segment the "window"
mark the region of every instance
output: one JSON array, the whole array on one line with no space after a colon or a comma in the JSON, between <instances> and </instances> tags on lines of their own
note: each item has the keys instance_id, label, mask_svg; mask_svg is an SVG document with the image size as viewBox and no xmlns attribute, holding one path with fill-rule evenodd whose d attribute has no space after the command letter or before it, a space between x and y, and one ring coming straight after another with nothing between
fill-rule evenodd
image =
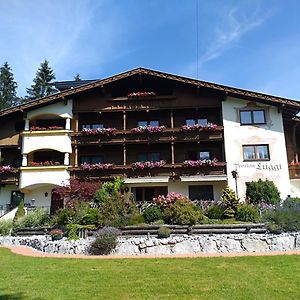
<instances>
[{"instance_id":1,"label":"window","mask_svg":"<svg viewBox=\"0 0 300 300\"><path fill-rule=\"evenodd\" d=\"M149 126L158 127L159 125L159 121L157 120L153 120L151 121L138 121L138 127L142 127Z\"/></svg>"},{"instance_id":2,"label":"window","mask_svg":"<svg viewBox=\"0 0 300 300\"><path fill-rule=\"evenodd\" d=\"M193 186L189 186L189 198L192 200L214 200L213 190L213 186L211 185L197 185Z\"/></svg>"},{"instance_id":3,"label":"window","mask_svg":"<svg viewBox=\"0 0 300 300\"><path fill-rule=\"evenodd\" d=\"M158 161L162 160L160 158L160 153L158 152L151 152L149 153L142 153L138 154L138 160L139 162L150 161Z\"/></svg>"},{"instance_id":4,"label":"window","mask_svg":"<svg viewBox=\"0 0 300 300\"><path fill-rule=\"evenodd\" d=\"M208 151L190 151L192 152L188 152L188 159L191 160L205 160L210 159L210 152Z\"/></svg>"},{"instance_id":5,"label":"window","mask_svg":"<svg viewBox=\"0 0 300 300\"><path fill-rule=\"evenodd\" d=\"M99 123L100 124L82 124L81 128L83 131L84 127L86 129L96 129L98 128L103 129L104 127L104 125Z\"/></svg>"},{"instance_id":6,"label":"window","mask_svg":"<svg viewBox=\"0 0 300 300\"><path fill-rule=\"evenodd\" d=\"M102 155L98 155L100 156L81 156L80 159L80 164L86 163L89 164L104 163L104 156Z\"/></svg>"},{"instance_id":7,"label":"window","mask_svg":"<svg viewBox=\"0 0 300 300\"><path fill-rule=\"evenodd\" d=\"M242 110L244 111L240 111L240 123L243 125L262 124L264 124L266 123L265 118L265 111L263 110Z\"/></svg>"},{"instance_id":8,"label":"window","mask_svg":"<svg viewBox=\"0 0 300 300\"><path fill-rule=\"evenodd\" d=\"M197 118L195 119L186 119L186 125L192 126L197 124L200 125L204 126L208 124L208 120L203 118L199 119Z\"/></svg>"},{"instance_id":9,"label":"window","mask_svg":"<svg viewBox=\"0 0 300 300\"><path fill-rule=\"evenodd\" d=\"M134 200L138 202L150 202L156 197L159 195L163 195L166 196L168 192L168 187L164 186L159 186L161 187L136 187L132 188L132 192L134 196Z\"/></svg>"},{"instance_id":10,"label":"window","mask_svg":"<svg viewBox=\"0 0 300 300\"><path fill-rule=\"evenodd\" d=\"M206 160L210 159L210 152L198 152L198 159L201 160Z\"/></svg>"},{"instance_id":11,"label":"window","mask_svg":"<svg viewBox=\"0 0 300 300\"><path fill-rule=\"evenodd\" d=\"M24 193L23 193L19 191L12 191L11 194L11 201L10 203L13 208L18 206L21 201L24 201Z\"/></svg>"},{"instance_id":12,"label":"window","mask_svg":"<svg viewBox=\"0 0 300 300\"><path fill-rule=\"evenodd\" d=\"M269 152L269 148L268 145L243 145L243 155L244 161L254 161L259 160L257 161L264 160L270 160Z\"/></svg>"}]
</instances>

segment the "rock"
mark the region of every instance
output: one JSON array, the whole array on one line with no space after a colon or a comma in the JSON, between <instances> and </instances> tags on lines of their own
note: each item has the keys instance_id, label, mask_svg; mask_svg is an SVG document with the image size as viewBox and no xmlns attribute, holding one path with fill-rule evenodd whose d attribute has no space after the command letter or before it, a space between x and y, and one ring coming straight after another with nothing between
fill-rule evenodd
<instances>
[{"instance_id":1,"label":"rock","mask_svg":"<svg viewBox=\"0 0 300 300\"><path fill-rule=\"evenodd\" d=\"M175 244L172 248L172 253L184 254L191 253L198 253L201 251L199 242L197 241L192 241L186 240Z\"/></svg>"},{"instance_id":2,"label":"rock","mask_svg":"<svg viewBox=\"0 0 300 300\"><path fill-rule=\"evenodd\" d=\"M218 247L218 244L217 246L220 252L224 253L227 252L239 252L243 251L241 244L241 242L237 240L231 239L227 239L225 240L221 240Z\"/></svg>"},{"instance_id":3,"label":"rock","mask_svg":"<svg viewBox=\"0 0 300 300\"><path fill-rule=\"evenodd\" d=\"M167 245L159 245L159 246L147 248L147 250L146 248L147 254L156 255L170 254L172 253L171 251L171 247Z\"/></svg>"},{"instance_id":4,"label":"rock","mask_svg":"<svg viewBox=\"0 0 300 300\"><path fill-rule=\"evenodd\" d=\"M266 241L263 241L259 239L247 238L246 238L242 240L242 247L246 250L244 251L251 252L263 252L268 251L269 247Z\"/></svg>"},{"instance_id":5,"label":"rock","mask_svg":"<svg viewBox=\"0 0 300 300\"><path fill-rule=\"evenodd\" d=\"M202 252L210 253L214 253L218 252L218 250L216 242L212 239L208 239L202 242Z\"/></svg>"}]
</instances>

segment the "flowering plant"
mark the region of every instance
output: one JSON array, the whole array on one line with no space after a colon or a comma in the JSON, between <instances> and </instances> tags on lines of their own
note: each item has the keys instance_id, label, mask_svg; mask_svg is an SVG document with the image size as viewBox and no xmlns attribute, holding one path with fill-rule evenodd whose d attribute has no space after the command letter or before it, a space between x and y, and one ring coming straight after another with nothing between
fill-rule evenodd
<instances>
[{"instance_id":1,"label":"flowering plant","mask_svg":"<svg viewBox=\"0 0 300 300\"><path fill-rule=\"evenodd\" d=\"M62 238L63 236L63 231L60 229L52 229L49 233L53 241L54 240L58 240Z\"/></svg>"},{"instance_id":2,"label":"flowering plant","mask_svg":"<svg viewBox=\"0 0 300 300\"><path fill-rule=\"evenodd\" d=\"M130 93L126 96L129 98L144 97L156 96L156 93L154 92L134 92Z\"/></svg>"},{"instance_id":3,"label":"flowering plant","mask_svg":"<svg viewBox=\"0 0 300 300\"><path fill-rule=\"evenodd\" d=\"M215 158L211 159L213 160L208 159L200 160L187 160L183 162L183 166L186 167L192 167L209 166L215 166L217 161L219 161Z\"/></svg>"},{"instance_id":4,"label":"flowering plant","mask_svg":"<svg viewBox=\"0 0 300 300\"><path fill-rule=\"evenodd\" d=\"M165 128L165 126L153 126L149 125L147 126L141 126L134 128L131 129L131 132L134 133L155 133L162 132Z\"/></svg>"},{"instance_id":5,"label":"flowering plant","mask_svg":"<svg viewBox=\"0 0 300 300\"><path fill-rule=\"evenodd\" d=\"M88 135L105 135L109 136L111 135L115 135L116 129L117 128L99 128L93 129L83 128L82 133Z\"/></svg>"},{"instance_id":6,"label":"flowering plant","mask_svg":"<svg viewBox=\"0 0 300 300\"><path fill-rule=\"evenodd\" d=\"M31 166L52 166L54 165L57 166L61 164L58 162L49 161L45 161L43 162L29 162L28 165Z\"/></svg>"},{"instance_id":7,"label":"flowering plant","mask_svg":"<svg viewBox=\"0 0 300 300\"><path fill-rule=\"evenodd\" d=\"M152 161L140 162L136 162L132 164L132 169L137 169L141 170L146 169L160 168L164 166L166 163L166 161L162 160L158 161Z\"/></svg>"},{"instance_id":8,"label":"flowering plant","mask_svg":"<svg viewBox=\"0 0 300 300\"><path fill-rule=\"evenodd\" d=\"M53 130L61 130L65 128L61 126L51 126L47 127L49 128L45 127L31 126L30 129L30 131L38 131Z\"/></svg>"},{"instance_id":9,"label":"flowering plant","mask_svg":"<svg viewBox=\"0 0 300 300\"><path fill-rule=\"evenodd\" d=\"M171 192L166 195L167 196L161 195L160 194L157 198L153 198L154 205L155 204L165 208L169 206L177 201L188 201L188 198L179 193Z\"/></svg>"},{"instance_id":10,"label":"flowering plant","mask_svg":"<svg viewBox=\"0 0 300 300\"><path fill-rule=\"evenodd\" d=\"M8 173L12 171L14 169L9 165L4 165L6 166L1 166L0 169L0 173Z\"/></svg>"},{"instance_id":11,"label":"flowering plant","mask_svg":"<svg viewBox=\"0 0 300 300\"><path fill-rule=\"evenodd\" d=\"M109 169L113 167L113 164L109 163L98 163L94 164L82 163L84 164L80 164L82 165L80 166L82 170L88 170L86 171L97 170L104 170Z\"/></svg>"},{"instance_id":12,"label":"flowering plant","mask_svg":"<svg viewBox=\"0 0 300 300\"><path fill-rule=\"evenodd\" d=\"M289 163L290 166L297 165L295 166L300 166L300 162L295 162L293 161Z\"/></svg>"},{"instance_id":13,"label":"flowering plant","mask_svg":"<svg viewBox=\"0 0 300 300\"><path fill-rule=\"evenodd\" d=\"M192 125L183 125L182 124L181 129L183 132L198 131L215 131L217 129L217 125L212 123L208 123L205 125L198 124Z\"/></svg>"}]
</instances>

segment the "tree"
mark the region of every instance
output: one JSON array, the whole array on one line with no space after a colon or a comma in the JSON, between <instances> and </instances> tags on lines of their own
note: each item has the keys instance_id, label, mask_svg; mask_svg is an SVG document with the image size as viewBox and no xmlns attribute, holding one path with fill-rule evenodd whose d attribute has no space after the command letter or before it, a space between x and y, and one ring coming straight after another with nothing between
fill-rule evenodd
<instances>
[{"instance_id":1,"label":"tree","mask_svg":"<svg viewBox=\"0 0 300 300\"><path fill-rule=\"evenodd\" d=\"M49 63L46 59L45 61L41 63L40 67L36 73L36 77L33 79L33 83L30 88L27 88L27 92L28 94L27 98L32 100L35 99L45 97L54 93L57 91L51 82L56 78L53 70L50 68Z\"/></svg>"},{"instance_id":2,"label":"tree","mask_svg":"<svg viewBox=\"0 0 300 300\"><path fill-rule=\"evenodd\" d=\"M14 80L14 77L11 69L8 63L6 61L0 69L0 109L4 109L13 106L20 104L16 95L17 84Z\"/></svg>"},{"instance_id":3,"label":"tree","mask_svg":"<svg viewBox=\"0 0 300 300\"><path fill-rule=\"evenodd\" d=\"M223 207L224 211L224 217L227 218L233 218L235 215L239 206L239 200L236 196L235 192L228 186L224 189L223 188L221 199L221 206Z\"/></svg>"},{"instance_id":4,"label":"tree","mask_svg":"<svg viewBox=\"0 0 300 300\"><path fill-rule=\"evenodd\" d=\"M78 72L74 77L74 81L78 81L76 82L81 81L83 80L80 78L80 74Z\"/></svg>"}]
</instances>

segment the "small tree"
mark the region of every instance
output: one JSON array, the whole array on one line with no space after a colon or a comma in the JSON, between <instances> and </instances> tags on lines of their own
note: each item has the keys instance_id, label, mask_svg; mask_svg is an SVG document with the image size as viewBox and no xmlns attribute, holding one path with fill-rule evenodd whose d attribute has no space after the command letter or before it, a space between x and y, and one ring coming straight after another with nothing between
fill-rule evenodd
<instances>
[{"instance_id":1,"label":"small tree","mask_svg":"<svg viewBox=\"0 0 300 300\"><path fill-rule=\"evenodd\" d=\"M236 196L235 192L228 186L224 189L223 188L221 199L221 206L222 206L224 210L224 214L223 214L225 218L233 218L235 215L239 206L239 200Z\"/></svg>"},{"instance_id":2,"label":"small tree","mask_svg":"<svg viewBox=\"0 0 300 300\"><path fill-rule=\"evenodd\" d=\"M80 78L80 74L78 72L74 77L74 81L78 81L76 82L81 81L83 80Z\"/></svg>"},{"instance_id":3,"label":"small tree","mask_svg":"<svg viewBox=\"0 0 300 300\"><path fill-rule=\"evenodd\" d=\"M18 206L18 208L15 215L13 220L14 222L14 223L21 218L23 218L25 216L24 201L21 201Z\"/></svg>"},{"instance_id":4,"label":"small tree","mask_svg":"<svg viewBox=\"0 0 300 300\"><path fill-rule=\"evenodd\" d=\"M247 183L246 196L250 203L254 204L258 204L262 202L264 202L270 204L276 204L280 202L280 193L276 186L275 186L274 182L267 180L264 181L260 179L258 181L254 181L250 182Z\"/></svg>"},{"instance_id":5,"label":"small tree","mask_svg":"<svg viewBox=\"0 0 300 300\"><path fill-rule=\"evenodd\" d=\"M4 109L9 107L14 106L19 104L19 100L16 95L17 84L14 80L14 77L11 69L8 63L6 61L0 69L0 109Z\"/></svg>"},{"instance_id":6,"label":"small tree","mask_svg":"<svg viewBox=\"0 0 300 300\"><path fill-rule=\"evenodd\" d=\"M54 73L52 69L50 68L49 63L46 59L45 61L41 63L40 67L36 73L36 77L33 79L33 83L30 88L27 88L27 92L28 94L27 98L32 100L35 99L41 98L52 94L56 92L57 91L51 82L56 78Z\"/></svg>"}]
</instances>

